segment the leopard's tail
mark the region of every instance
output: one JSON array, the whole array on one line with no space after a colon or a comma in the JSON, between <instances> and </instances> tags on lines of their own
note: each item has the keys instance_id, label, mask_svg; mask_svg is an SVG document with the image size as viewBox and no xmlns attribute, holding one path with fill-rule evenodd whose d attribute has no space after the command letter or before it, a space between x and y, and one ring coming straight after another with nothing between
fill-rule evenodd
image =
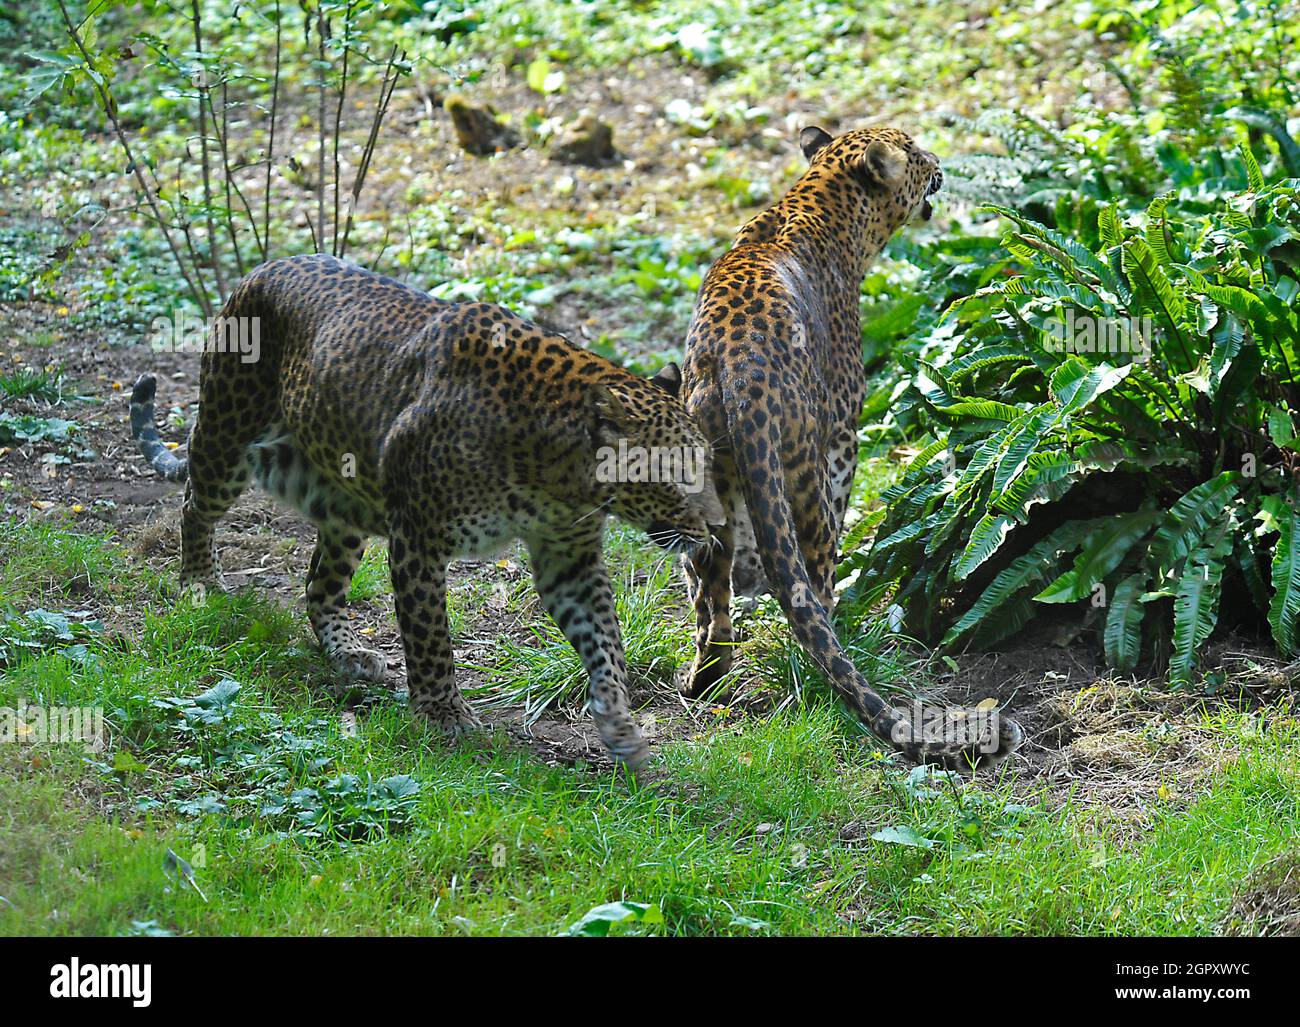
<instances>
[{"instance_id":1,"label":"leopard's tail","mask_svg":"<svg viewBox=\"0 0 1300 1027\"><path fill-rule=\"evenodd\" d=\"M180 482L188 478L188 460L178 457L164 444L155 425L154 402L156 387L156 377L144 373L135 381L130 400L130 420L133 437L146 461L167 480Z\"/></svg>"},{"instance_id":2,"label":"leopard's tail","mask_svg":"<svg viewBox=\"0 0 1300 1027\"><path fill-rule=\"evenodd\" d=\"M1021 727L1012 719L974 710L961 711L958 717L945 716L938 731L918 730L875 691L852 662L835 633L829 611L824 608L813 587L795 539L796 533L780 456L780 424L758 408L747 394L756 367L743 373L726 374L720 382L734 458L764 569L797 640L826 674L834 688L864 725L876 736L915 762L935 764L966 774L998 764L1018 748L1025 736Z\"/></svg>"}]
</instances>

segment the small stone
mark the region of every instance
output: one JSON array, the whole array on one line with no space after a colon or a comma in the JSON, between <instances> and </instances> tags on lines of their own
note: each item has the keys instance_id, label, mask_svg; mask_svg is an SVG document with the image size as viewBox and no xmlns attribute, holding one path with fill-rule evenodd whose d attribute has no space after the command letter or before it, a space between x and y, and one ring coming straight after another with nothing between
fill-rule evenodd
<instances>
[{"instance_id":1,"label":"small stone","mask_svg":"<svg viewBox=\"0 0 1300 1027\"><path fill-rule=\"evenodd\" d=\"M617 155L612 142L612 128L606 123L592 116L586 116L566 130L550 151L550 158L556 161L593 167L600 167L616 159Z\"/></svg>"},{"instance_id":2,"label":"small stone","mask_svg":"<svg viewBox=\"0 0 1300 1027\"><path fill-rule=\"evenodd\" d=\"M480 108L472 106L460 95L452 94L445 100L444 107L451 119L458 144L466 151L474 155L485 156L510 149L520 144L519 134L498 121L494 109L489 106Z\"/></svg>"}]
</instances>

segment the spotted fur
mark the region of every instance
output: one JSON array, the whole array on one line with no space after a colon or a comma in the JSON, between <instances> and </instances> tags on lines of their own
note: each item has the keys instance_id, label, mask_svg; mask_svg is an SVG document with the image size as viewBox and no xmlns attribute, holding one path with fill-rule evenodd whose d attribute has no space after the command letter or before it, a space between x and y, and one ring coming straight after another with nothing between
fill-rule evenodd
<instances>
[{"instance_id":1,"label":"spotted fur","mask_svg":"<svg viewBox=\"0 0 1300 1027\"><path fill-rule=\"evenodd\" d=\"M647 530L657 543L676 550L706 543L721 512L709 477L707 444L677 398L681 377L673 365L648 382L496 305L447 303L328 256L277 259L249 273L226 303L223 318L259 317L260 355L254 363L212 344L202 356L199 407L185 462L164 448L153 425L154 378L143 375L134 388L130 417L141 452L159 472L186 483L182 520L182 582L221 587L213 529L251 479L310 518L319 528L306 589L309 619L330 662L343 675L379 680L386 661L359 643L346 618L346 595L368 536L386 536L412 709L453 734L479 724L456 685L446 609L446 568L453 557L491 553L513 538L525 540L541 602L582 658L590 678L590 705L600 736L617 758L635 766L647 757L647 746L627 707L625 659L600 542L608 513ZM620 444L689 450L704 457L668 479L622 481L600 471L600 461Z\"/></svg>"},{"instance_id":2,"label":"spotted fur","mask_svg":"<svg viewBox=\"0 0 1300 1027\"><path fill-rule=\"evenodd\" d=\"M861 351L859 292L865 271L899 227L915 216L930 217L929 196L942 186L938 160L901 131L885 128L852 131L834 138L820 128L808 128L800 137L810 168L779 202L744 225L732 249L713 265L702 286L687 340L683 374L687 407L716 446L714 475L726 516L717 547L696 552L687 567L697 621L696 656L685 689L693 697L709 691L730 668L734 646L729 607L733 588L750 593L771 588L797 637L863 723L910 758L966 771L996 763L1019 745L1024 733L1011 719L1001 717L998 737L985 736L965 746L925 737L871 688L846 654L831 624L834 569L857 457L857 428L867 388Z\"/></svg>"}]
</instances>

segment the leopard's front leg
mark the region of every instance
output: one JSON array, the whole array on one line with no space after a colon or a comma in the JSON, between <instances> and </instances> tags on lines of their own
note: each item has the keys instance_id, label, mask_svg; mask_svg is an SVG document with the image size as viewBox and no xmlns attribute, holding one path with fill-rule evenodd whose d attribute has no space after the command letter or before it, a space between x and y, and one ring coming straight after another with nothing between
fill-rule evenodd
<instances>
[{"instance_id":1,"label":"leopard's front leg","mask_svg":"<svg viewBox=\"0 0 1300 1027\"><path fill-rule=\"evenodd\" d=\"M590 706L600 738L616 758L635 769L649 759L649 748L628 709L626 666L613 593L602 557L600 531L565 541L536 539L528 542L534 578L542 604L581 658L588 673Z\"/></svg>"},{"instance_id":2,"label":"leopard's front leg","mask_svg":"<svg viewBox=\"0 0 1300 1027\"><path fill-rule=\"evenodd\" d=\"M396 611L404 646L410 705L413 712L427 718L442 730L454 736L477 729L482 725L462 696L455 682L454 663L446 607L446 570L450 555L447 547L439 542L437 533L426 524L399 516L390 528L389 556Z\"/></svg>"}]
</instances>

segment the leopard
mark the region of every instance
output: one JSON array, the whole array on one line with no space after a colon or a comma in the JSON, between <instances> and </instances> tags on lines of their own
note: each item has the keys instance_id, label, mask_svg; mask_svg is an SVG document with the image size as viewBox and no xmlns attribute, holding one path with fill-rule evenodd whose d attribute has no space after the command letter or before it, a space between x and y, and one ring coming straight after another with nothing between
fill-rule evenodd
<instances>
[{"instance_id":1,"label":"leopard","mask_svg":"<svg viewBox=\"0 0 1300 1027\"><path fill-rule=\"evenodd\" d=\"M950 710L947 723L961 722L962 730L926 731L884 700L851 661L832 622L836 565L858 457L858 425L868 388L861 343L860 289L867 270L900 227L932 218L931 199L944 183L939 159L897 127L858 128L835 136L819 126L808 126L798 136L808 168L783 197L742 226L731 248L711 266L702 282L686 338L682 372L686 408L713 444L714 481L724 514L715 546L695 550L683 560L695 619L695 657L682 682L688 697L717 694L733 663L736 639L730 612L733 596L774 595L796 639L863 725L907 758L967 774L999 764L1021 745L1025 733L1014 720L982 710Z\"/></svg>"},{"instance_id":2,"label":"leopard","mask_svg":"<svg viewBox=\"0 0 1300 1027\"><path fill-rule=\"evenodd\" d=\"M711 448L680 402L680 369L671 363L650 378L641 377L498 304L448 301L330 255L298 255L267 261L240 280L209 330L200 360L198 407L183 458L163 441L155 422L156 377L143 373L134 385L129 407L132 431L144 460L166 479L182 483L180 581L201 596L225 586L216 549L216 525L251 482L305 516L317 530L306 578L307 617L334 674L346 680L384 681L387 660L359 642L347 616L349 586L370 538L386 537L394 603L404 654L410 710L452 737L469 734L482 724L457 687L447 609L447 568L453 559L492 556L513 540L523 540L539 600L586 667L588 705L599 737L616 762L638 769L649 757L649 744L629 708L627 665L601 543L606 520L619 517L673 555L711 544L722 511L711 478ZM655 453L679 455L661 468L644 466ZM641 464L617 456L641 453Z\"/></svg>"}]
</instances>

